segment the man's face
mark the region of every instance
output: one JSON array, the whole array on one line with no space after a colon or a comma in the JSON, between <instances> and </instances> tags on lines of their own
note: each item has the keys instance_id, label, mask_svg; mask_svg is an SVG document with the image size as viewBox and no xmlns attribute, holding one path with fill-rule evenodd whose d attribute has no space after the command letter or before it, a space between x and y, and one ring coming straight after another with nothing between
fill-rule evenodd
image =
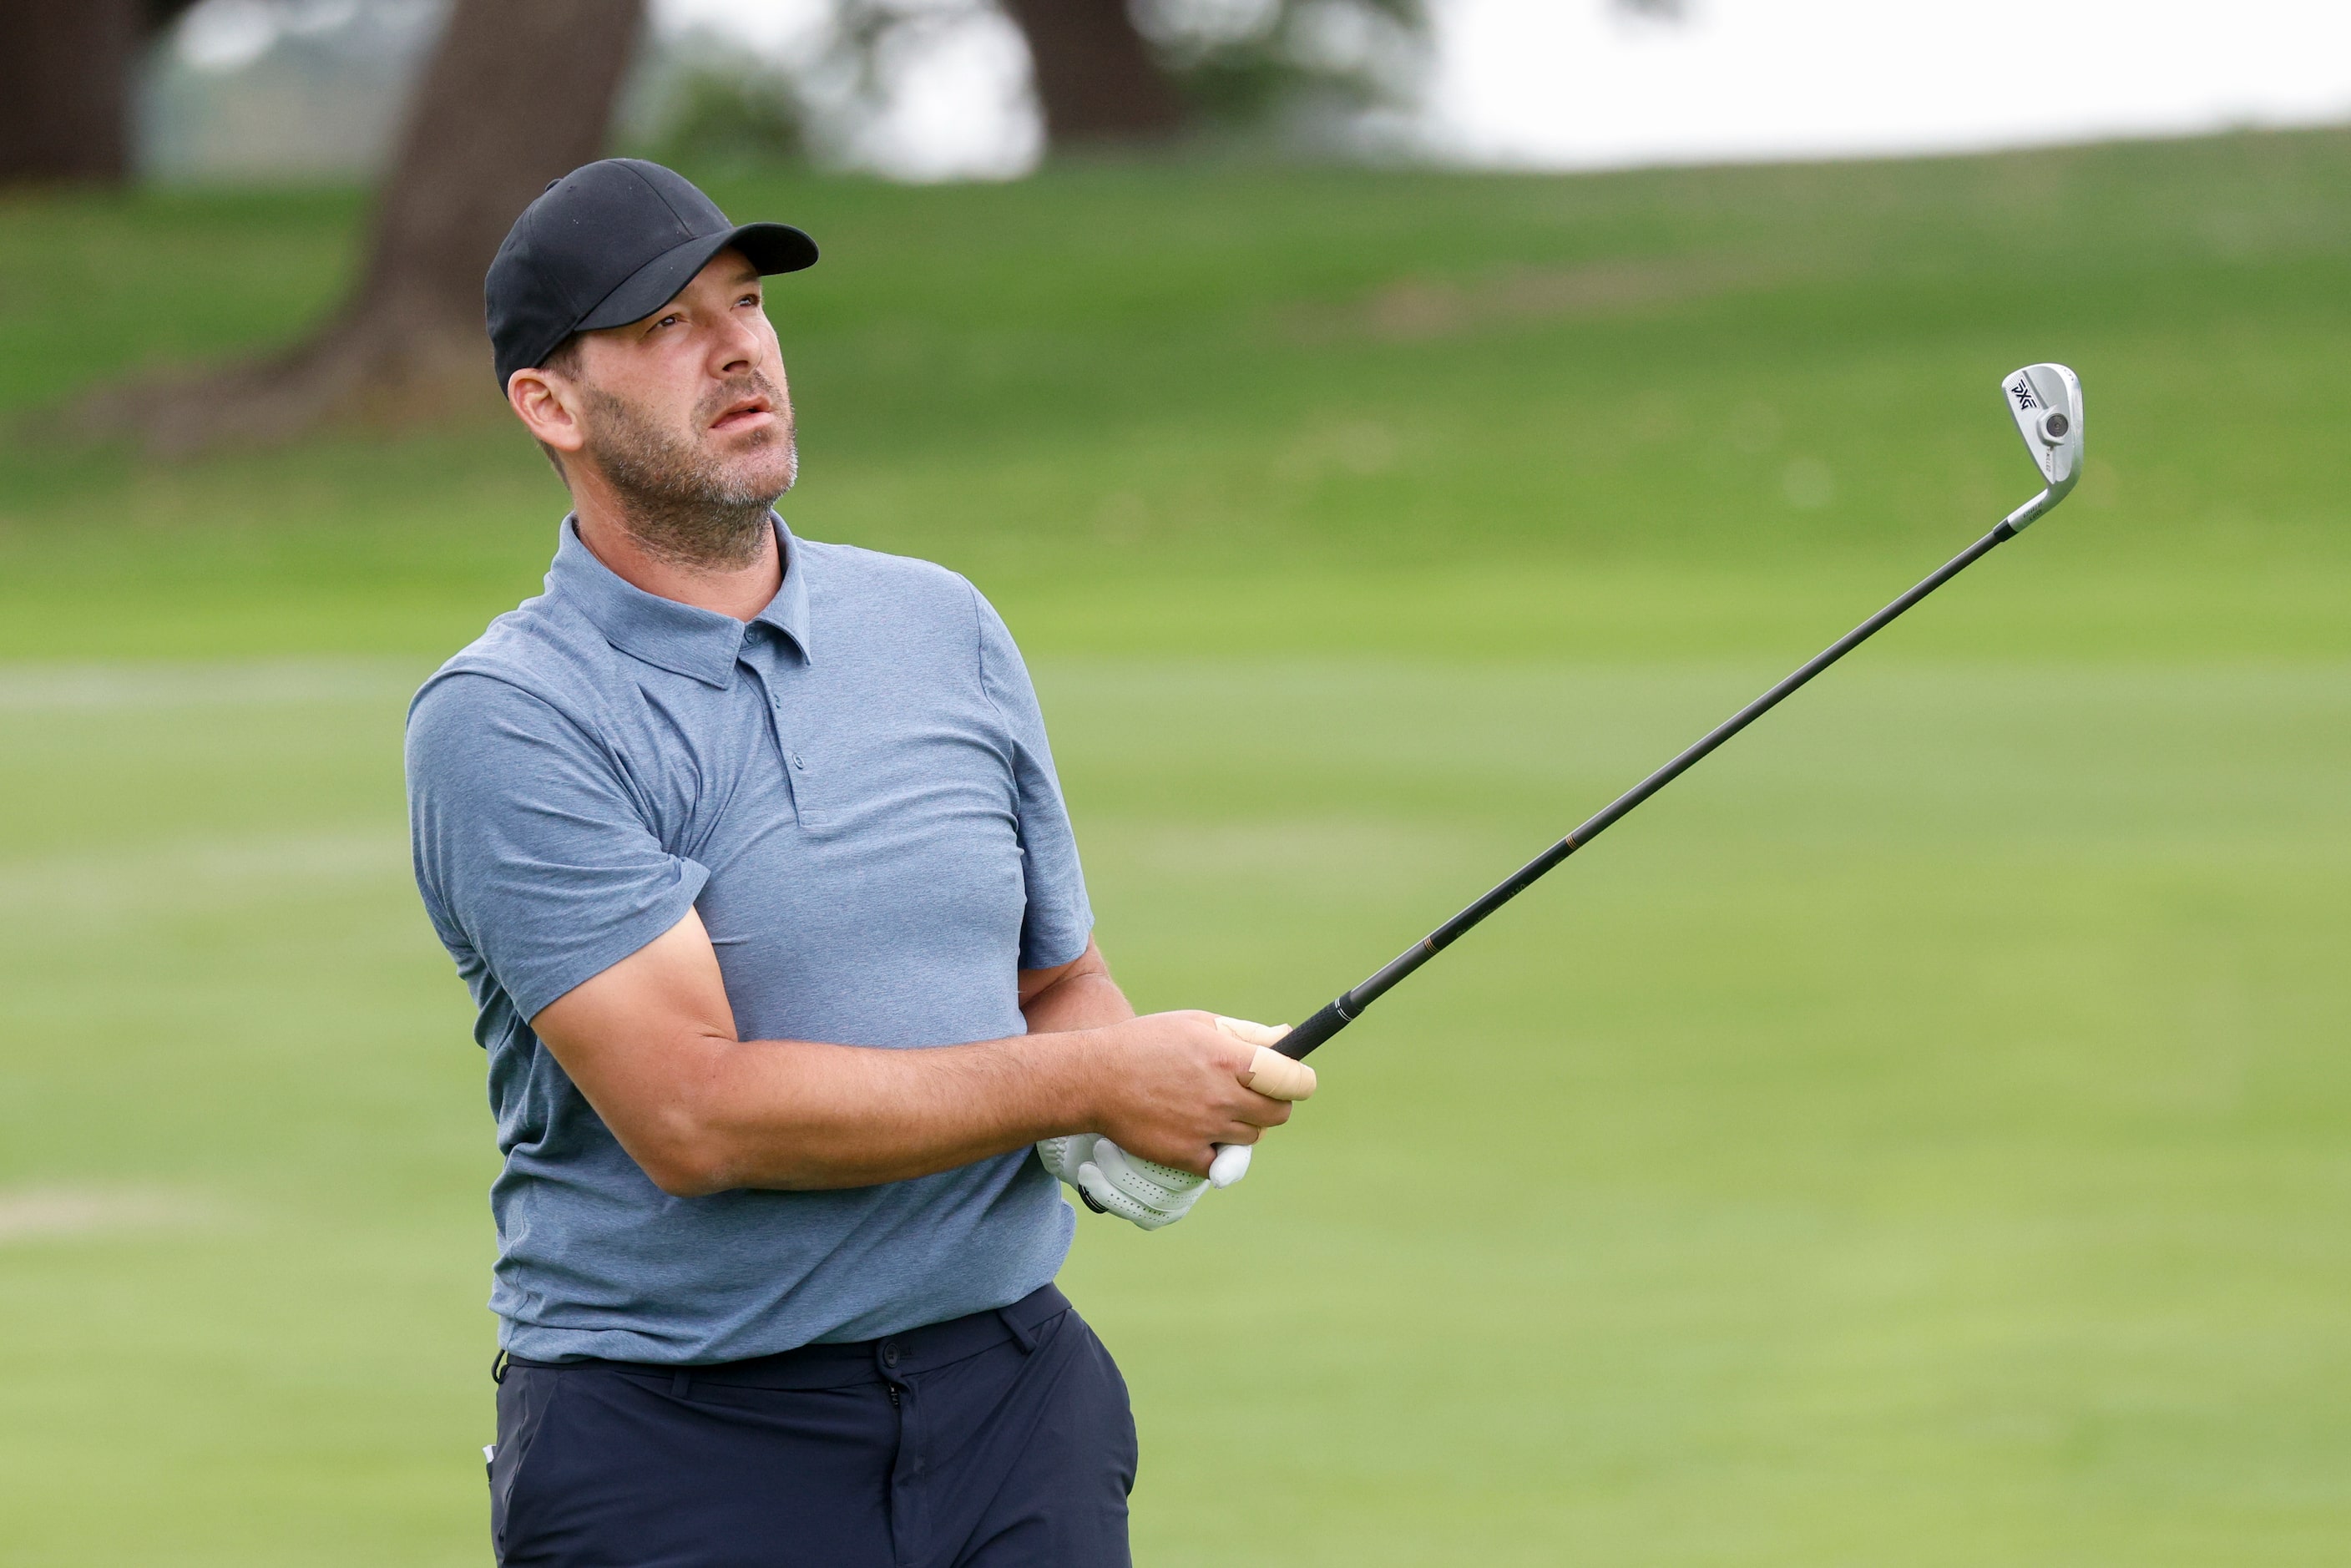
<instances>
[{"instance_id":1,"label":"man's face","mask_svg":"<svg viewBox=\"0 0 2351 1568\"><path fill-rule=\"evenodd\" d=\"M763 309L761 278L739 253L721 251L674 298L643 321L582 335L575 378L585 446L579 455L601 472L634 513L651 521L660 516L692 535L695 514L762 511L797 478L794 417L776 334ZM661 540L692 555L726 541L687 537Z\"/></svg>"}]
</instances>

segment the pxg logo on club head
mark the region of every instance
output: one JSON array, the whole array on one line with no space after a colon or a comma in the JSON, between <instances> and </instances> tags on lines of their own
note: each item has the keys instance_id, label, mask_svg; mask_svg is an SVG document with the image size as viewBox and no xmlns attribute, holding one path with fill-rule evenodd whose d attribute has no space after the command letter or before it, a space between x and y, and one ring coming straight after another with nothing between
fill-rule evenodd
<instances>
[{"instance_id":1,"label":"pxg logo on club head","mask_svg":"<svg viewBox=\"0 0 2351 1568\"><path fill-rule=\"evenodd\" d=\"M2068 367L2052 363L2032 365L2012 373L2003 382L2012 414L2030 452L2051 486L2070 486L2078 476L2083 445L2082 395L2079 381Z\"/></svg>"},{"instance_id":2,"label":"pxg logo on club head","mask_svg":"<svg viewBox=\"0 0 2351 1568\"><path fill-rule=\"evenodd\" d=\"M2082 469L2084 444L2083 393L2078 377L2067 366L2042 362L2021 369L2003 379L2003 394L2026 445L2048 487L2008 519L2011 528L2021 529L2064 497L2077 482Z\"/></svg>"}]
</instances>

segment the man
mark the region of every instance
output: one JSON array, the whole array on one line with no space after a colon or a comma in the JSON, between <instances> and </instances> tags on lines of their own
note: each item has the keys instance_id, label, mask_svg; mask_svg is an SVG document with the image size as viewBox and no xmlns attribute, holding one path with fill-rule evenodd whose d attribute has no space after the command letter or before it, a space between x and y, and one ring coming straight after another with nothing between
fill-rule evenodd
<instances>
[{"instance_id":1,"label":"man","mask_svg":"<svg viewBox=\"0 0 2351 1568\"><path fill-rule=\"evenodd\" d=\"M734 225L687 181L653 163L612 159L554 183L517 222L487 275L488 322L500 386L572 494L545 593L502 618L429 681L411 708L407 754L415 867L428 912L474 994L506 1166L493 1187L503 1361L490 1473L494 1543L509 1566L1123 1564L1134 1450L1123 1385L1103 1348L1052 1285L1074 1224L1054 1176L1146 1228L1183 1216L1220 1145L1251 1144L1312 1088L1311 1071L1265 1049L1280 1031L1195 1012L1135 1018L1100 953L1038 706L1012 638L968 582L933 565L796 538L770 507L797 473L792 409L761 278L813 264L814 243L784 225Z\"/></svg>"}]
</instances>

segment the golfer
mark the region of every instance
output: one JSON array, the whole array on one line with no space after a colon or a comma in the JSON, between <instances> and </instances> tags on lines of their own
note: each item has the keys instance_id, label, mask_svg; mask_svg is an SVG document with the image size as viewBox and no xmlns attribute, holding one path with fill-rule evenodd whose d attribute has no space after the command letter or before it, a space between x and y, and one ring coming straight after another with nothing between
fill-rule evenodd
<instances>
[{"instance_id":1,"label":"golfer","mask_svg":"<svg viewBox=\"0 0 2351 1568\"><path fill-rule=\"evenodd\" d=\"M1312 1088L1310 1070L1264 1049L1280 1031L1193 1011L1135 1018L1092 940L1091 912L1036 697L1008 629L969 582L938 566L796 538L771 507L797 473L793 410L761 279L815 263L810 238L782 224L733 225L688 181L653 163L611 159L555 183L517 219L487 274L487 320L501 389L571 493L543 593L504 616L425 684L409 715L407 761L415 872L430 917L472 992L505 1166L492 1188L502 1354L490 1471L492 1535L502 1563L620 1568L902 1568L1123 1564L1136 1442L1123 1381L1109 1354L1053 1284L1075 1223L1054 1178L1146 1228L1182 1217L1220 1145L1252 1143Z\"/></svg>"}]
</instances>

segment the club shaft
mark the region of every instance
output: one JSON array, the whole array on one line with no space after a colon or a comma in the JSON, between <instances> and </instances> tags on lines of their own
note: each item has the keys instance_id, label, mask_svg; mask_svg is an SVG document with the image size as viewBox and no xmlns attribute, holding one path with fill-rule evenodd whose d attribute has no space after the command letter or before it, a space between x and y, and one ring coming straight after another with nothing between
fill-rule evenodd
<instances>
[{"instance_id":1,"label":"club shaft","mask_svg":"<svg viewBox=\"0 0 2351 1568\"><path fill-rule=\"evenodd\" d=\"M1343 1029L1392 988L1771 709L2029 523L2051 498L2045 494L1992 528L1931 574L1794 671L1357 986L1345 992L1295 1029L1275 1049L1300 1060Z\"/></svg>"}]
</instances>

